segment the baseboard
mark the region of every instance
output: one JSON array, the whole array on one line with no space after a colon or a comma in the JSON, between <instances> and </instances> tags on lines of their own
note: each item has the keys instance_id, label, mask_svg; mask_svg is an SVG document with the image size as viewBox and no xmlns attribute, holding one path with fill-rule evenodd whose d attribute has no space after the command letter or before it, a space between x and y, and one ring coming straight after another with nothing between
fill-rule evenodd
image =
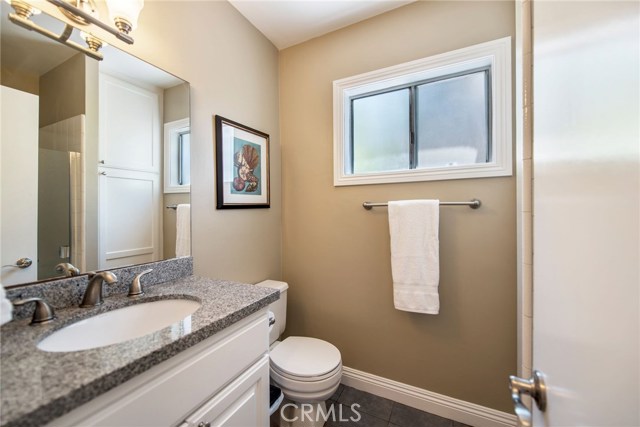
<instances>
[{"instance_id":1,"label":"baseboard","mask_svg":"<svg viewBox=\"0 0 640 427\"><path fill-rule=\"evenodd\" d=\"M517 419L515 415L510 414L436 393L347 367L343 367L342 384L382 397L401 403L408 406L475 427L513 427L517 425Z\"/></svg>"}]
</instances>

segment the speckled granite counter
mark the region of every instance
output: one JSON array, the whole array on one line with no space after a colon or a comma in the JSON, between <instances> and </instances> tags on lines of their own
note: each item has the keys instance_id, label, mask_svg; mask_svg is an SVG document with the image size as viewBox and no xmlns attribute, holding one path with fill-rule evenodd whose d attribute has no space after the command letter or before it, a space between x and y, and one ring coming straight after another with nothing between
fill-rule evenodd
<instances>
[{"instance_id":1,"label":"speckled granite counter","mask_svg":"<svg viewBox=\"0 0 640 427\"><path fill-rule=\"evenodd\" d=\"M64 414L218 332L266 306L280 297L276 290L224 281L190 276L165 283L146 288L146 295L134 300L127 298L125 294L113 295L105 299L104 305L90 309L73 307L56 311L58 319L49 325L29 326L29 319L15 320L1 327L0 372L0 392L1 396L0 421L1 426L29 426L42 425ZM96 349L66 353L50 353L39 350L36 345L41 339L66 325L90 316L129 305L169 298L185 298L199 301L202 305L192 316L190 332L170 326L143 337Z\"/></svg>"}]
</instances>

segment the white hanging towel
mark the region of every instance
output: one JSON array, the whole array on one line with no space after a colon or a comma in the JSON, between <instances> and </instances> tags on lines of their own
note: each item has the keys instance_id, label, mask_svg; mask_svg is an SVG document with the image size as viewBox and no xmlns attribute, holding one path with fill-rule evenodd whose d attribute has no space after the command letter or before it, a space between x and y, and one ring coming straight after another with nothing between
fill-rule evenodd
<instances>
[{"instance_id":1,"label":"white hanging towel","mask_svg":"<svg viewBox=\"0 0 640 427\"><path fill-rule=\"evenodd\" d=\"M8 322L12 320L13 305L11 303L6 297L6 294L3 286L0 283L0 325Z\"/></svg>"},{"instance_id":2,"label":"white hanging towel","mask_svg":"<svg viewBox=\"0 0 640 427\"><path fill-rule=\"evenodd\" d=\"M439 278L439 239L438 235L439 221L439 200L408 200L406 201L389 201L388 208L391 248L391 261L394 292L394 305L396 309L413 312L429 314L439 314L439 296L438 292Z\"/></svg>"},{"instance_id":3,"label":"white hanging towel","mask_svg":"<svg viewBox=\"0 0 640 427\"><path fill-rule=\"evenodd\" d=\"M176 210L176 257L191 256L191 225L190 204L178 204Z\"/></svg>"}]
</instances>

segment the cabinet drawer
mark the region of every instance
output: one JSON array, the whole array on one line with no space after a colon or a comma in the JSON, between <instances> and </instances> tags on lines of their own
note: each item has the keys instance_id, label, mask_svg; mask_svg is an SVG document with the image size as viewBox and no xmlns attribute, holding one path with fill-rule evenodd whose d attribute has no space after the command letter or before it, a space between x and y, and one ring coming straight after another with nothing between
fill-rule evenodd
<instances>
[{"instance_id":1,"label":"cabinet drawer","mask_svg":"<svg viewBox=\"0 0 640 427\"><path fill-rule=\"evenodd\" d=\"M180 427L196 427L200 426L221 427L230 427L267 426L269 417L268 410L269 382L269 358L266 354L262 359L249 369L237 379L186 419Z\"/></svg>"},{"instance_id":2,"label":"cabinet drawer","mask_svg":"<svg viewBox=\"0 0 640 427\"><path fill-rule=\"evenodd\" d=\"M153 368L86 404L69 414L52 422L50 426L67 426L71 425L94 426L151 426L155 427L175 425L201 405L267 353L268 347L268 328L266 310L262 310Z\"/></svg>"}]
</instances>

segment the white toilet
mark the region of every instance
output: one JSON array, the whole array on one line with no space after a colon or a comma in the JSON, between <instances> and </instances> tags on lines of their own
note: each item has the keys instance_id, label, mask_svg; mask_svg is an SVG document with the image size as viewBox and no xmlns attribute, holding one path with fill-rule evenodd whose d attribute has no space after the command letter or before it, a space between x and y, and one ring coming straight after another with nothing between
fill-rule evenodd
<instances>
[{"instance_id":1,"label":"white toilet","mask_svg":"<svg viewBox=\"0 0 640 427\"><path fill-rule=\"evenodd\" d=\"M305 337L289 337L281 342L277 340L284 330L286 325L287 283L270 280L266 280L255 285L280 290L280 299L269 306L269 310L275 314L275 323L270 331L270 373L271 379L277 386L281 388L286 398L298 404L291 405L282 425L318 427L324 424L323 414L327 414L324 402L338 389L342 374L342 364L340 351L333 345L320 339Z\"/></svg>"}]
</instances>

